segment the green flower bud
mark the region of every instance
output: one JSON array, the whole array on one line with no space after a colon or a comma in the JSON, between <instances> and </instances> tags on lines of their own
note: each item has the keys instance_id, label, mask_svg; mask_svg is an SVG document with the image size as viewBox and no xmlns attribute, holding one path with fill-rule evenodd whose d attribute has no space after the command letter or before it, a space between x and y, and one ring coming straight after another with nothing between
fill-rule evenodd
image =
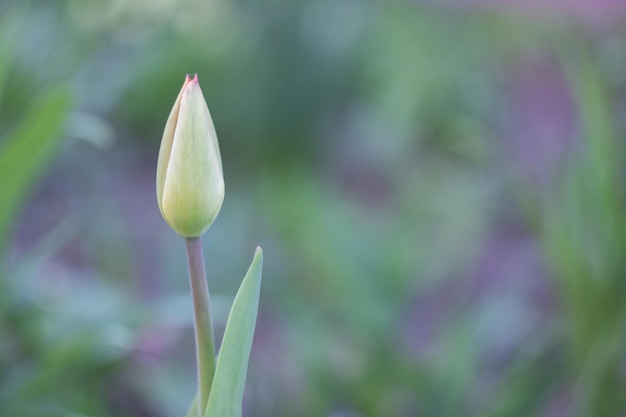
<instances>
[{"instance_id":1,"label":"green flower bud","mask_svg":"<svg viewBox=\"0 0 626 417\"><path fill-rule=\"evenodd\" d=\"M197 75L192 79L187 76L166 123L159 153L157 169L157 197L160 210L167 223L179 234L184 237L198 237L206 231L215 219L221 207L224 196L224 185L221 158L215 129L206 103L199 85Z\"/></svg>"}]
</instances>

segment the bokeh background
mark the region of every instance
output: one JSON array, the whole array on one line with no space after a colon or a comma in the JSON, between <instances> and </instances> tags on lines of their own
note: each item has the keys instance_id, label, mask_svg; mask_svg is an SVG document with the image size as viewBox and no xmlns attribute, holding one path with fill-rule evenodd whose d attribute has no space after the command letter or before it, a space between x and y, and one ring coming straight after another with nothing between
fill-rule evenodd
<instances>
[{"instance_id":1,"label":"bokeh background","mask_svg":"<svg viewBox=\"0 0 626 417\"><path fill-rule=\"evenodd\" d=\"M626 129L626 3L620 0L415 0L378 2L363 0L133 0L2 1L0 8L0 415L8 417L183 417L195 391L195 360L184 244L166 225L157 208L154 183L158 148L167 115L187 73L198 73L220 139L227 193L221 213L204 240L215 317L220 335L233 298L258 243L265 249L265 266L260 312L247 381L244 415L258 417L514 417L613 417L626 415L626 224L623 139Z\"/></svg>"}]
</instances>

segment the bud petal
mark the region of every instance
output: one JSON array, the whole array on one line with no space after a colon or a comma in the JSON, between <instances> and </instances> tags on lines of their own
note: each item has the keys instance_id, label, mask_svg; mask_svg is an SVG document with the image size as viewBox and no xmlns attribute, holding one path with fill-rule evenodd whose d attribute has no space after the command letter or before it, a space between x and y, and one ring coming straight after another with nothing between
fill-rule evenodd
<instances>
[{"instance_id":1,"label":"bud petal","mask_svg":"<svg viewBox=\"0 0 626 417\"><path fill-rule=\"evenodd\" d=\"M216 134L210 114L198 82L197 74L193 79L187 77L169 116L166 124L160 149L157 170L157 198L160 210L164 218L175 231L184 237L196 237L202 235L215 219L221 207L224 196L224 185L221 158Z\"/></svg>"}]
</instances>

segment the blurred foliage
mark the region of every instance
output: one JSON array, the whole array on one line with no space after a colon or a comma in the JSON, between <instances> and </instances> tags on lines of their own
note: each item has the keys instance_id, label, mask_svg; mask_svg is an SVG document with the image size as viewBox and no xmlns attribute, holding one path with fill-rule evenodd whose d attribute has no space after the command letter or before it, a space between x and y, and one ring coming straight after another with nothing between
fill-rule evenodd
<instances>
[{"instance_id":1,"label":"blurred foliage","mask_svg":"<svg viewBox=\"0 0 626 417\"><path fill-rule=\"evenodd\" d=\"M0 248L4 247L7 236L13 226L25 196L38 176L48 163L59 146L60 131L68 112L70 105L70 98L67 89L60 88L56 90L44 93L26 114L20 126L15 129L9 136L4 147L0 151L0 186L3 191L3 205L0 214Z\"/></svg>"},{"instance_id":2,"label":"blurred foliage","mask_svg":"<svg viewBox=\"0 0 626 417\"><path fill-rule=\"evenodd\" d=\"M265 267L258 326L251 361L243 414L253 416L429 416L620 416L626 409L624 390L625 257L623 113L626 58L625 7L604 1L554 1L553 10L525 2L364 2L353 0L288 1L133 1L34 1L0 6L0 242L6 242L0 261L0 414L10 416L183 416L194 392L193 345L183 246L161 219L155 201L154 178L158 145L167 115L186 73L198 73L219 135L227 188L223 209L205 239L214 310L220 330L255 244L264 246Z\"/></svg>"}]
</instances>

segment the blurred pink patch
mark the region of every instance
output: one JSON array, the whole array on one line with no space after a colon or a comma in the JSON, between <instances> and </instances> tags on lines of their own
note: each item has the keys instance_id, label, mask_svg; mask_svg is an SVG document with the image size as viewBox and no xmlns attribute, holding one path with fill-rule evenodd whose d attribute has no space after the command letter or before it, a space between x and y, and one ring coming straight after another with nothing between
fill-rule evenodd
<instances>
[{"instance_id":1,"label":"blurred pink patch","mask_svg":"<svg viewBox=\"0 0 626 417\"><path fill-rule=\"evenodd\" d=\"M135 354L137 359L141 362L150 364L159 362L168 355L171 350L179 340L181 331L177 328L154 327L143 329L139 336L138 341L135 347Z\"/></svg>"},{"instance_id":2,"label":"blurred pink patch","mask_svg":"<svg viewBox=\"0 0 626 417\"><path fill-rule=\"evenodd\" d=\"M513 70L510 76L510 98L508 112L508 122L505 128L505 148L514 162L519 174L527 181L535 185L546 185L562 167L568 149L574 140L576 125L574 103L562 74L556 64L545 62L524 63Z\"/></svg>"},{"instance_id":3,"label":"blurred pink patch","mask_svg":"<svg viewBox=\"0 0 626 417\"><path fill-rule=\"evenodd\" d=\"M566 18L581 21L595 25L618 21L626 17L626 1L622 0L445 0L441 1L435 0L429 2L440 5L444 4L456 7L489 7L498 11L518 13L540 17Z\"/></svg>"}]
</instances>

